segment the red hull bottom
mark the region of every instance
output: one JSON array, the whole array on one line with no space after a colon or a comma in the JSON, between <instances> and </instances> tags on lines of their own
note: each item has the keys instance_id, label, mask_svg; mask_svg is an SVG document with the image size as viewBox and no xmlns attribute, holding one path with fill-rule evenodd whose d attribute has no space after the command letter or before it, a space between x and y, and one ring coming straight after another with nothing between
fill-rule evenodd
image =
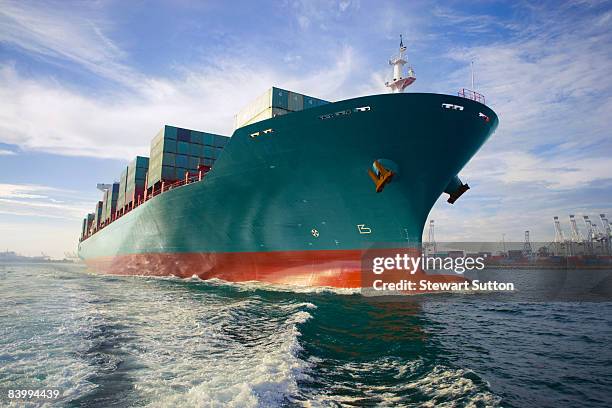
<instances>
[{"instance_id":1,"label":"red hull bottom","mask_svg":"<svg viewBox=\"0 0 612 408\"><path fill-rule=\"evenodd\" d=\"M386 282L396 282L401 280L418 281L425 279L435 282L464 282L466 279L459 275L429 275L420 270L413 274L400 270L389 270L379 275L374 274L368 261L375 256L393 257L399 254L407 254L412 257L420 256L420 251L413 249L396 249L300 251L213 253L148 253L124 255L84 260L87 266L100 273L120 275L159 276L174 276L182 278L189 278L196 276L204 280L215 278L231 282L257 281L272 284L317 287L350 288L372 288L373 281L380 278Z\"/></svg>"}]
</instances>

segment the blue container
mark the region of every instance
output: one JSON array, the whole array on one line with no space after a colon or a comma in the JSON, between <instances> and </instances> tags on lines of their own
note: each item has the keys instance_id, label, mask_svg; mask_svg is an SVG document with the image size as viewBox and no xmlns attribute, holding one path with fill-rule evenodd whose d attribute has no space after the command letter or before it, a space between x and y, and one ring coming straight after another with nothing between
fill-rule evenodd
<instances>
[{"instance_id":1,"label":"blue container","mask_svg":"<svg viewBox=\"0 0 612 408\"><path fill-rule=\"evenodd\" d=\"M185 155L177 155L176 158L175 163L176 167L187 168L189 165L188 157Z\"/></svg>"},{"instance_id":2,"label":"blue container","mask_svg":"<svg viewBox=\"0 0 612 408\"><path fill-rule=\"evenodd\" d=\"M188 129L181 128L177 128L177 139L178 141L187 142L191 142L191 131Z\"/></svg>"}]
</instances>

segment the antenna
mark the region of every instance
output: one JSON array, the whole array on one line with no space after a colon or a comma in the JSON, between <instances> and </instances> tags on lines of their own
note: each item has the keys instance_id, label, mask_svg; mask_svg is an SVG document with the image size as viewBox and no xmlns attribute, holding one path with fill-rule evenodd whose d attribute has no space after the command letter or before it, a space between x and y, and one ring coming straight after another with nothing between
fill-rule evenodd
<instances>
[{"instance_id":1,"label":"antenna","mask_svg":"<svg viewBox=\"0 0 612 408\"><path fill-rule=\"evenodd\" d=\"M472 59L470 64L471 70L471 90L475 91L474 80L474 62Z\"/></svg>"}]
</instances>

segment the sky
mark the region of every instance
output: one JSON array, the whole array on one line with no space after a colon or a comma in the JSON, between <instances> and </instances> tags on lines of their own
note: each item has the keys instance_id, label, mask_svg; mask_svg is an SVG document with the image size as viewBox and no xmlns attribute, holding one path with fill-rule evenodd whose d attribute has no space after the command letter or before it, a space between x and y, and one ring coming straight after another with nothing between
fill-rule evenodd
<instances>
[{"instance_id":1,"label":"sky","mask_svg":"<svg viewBox=\"0 0 612 408\"><path fill-rule=\"evenodd\" d=\"M384 82L391 72L386 60L396 51L401 33L418 80L406 91L454 94L462 87L470 87L470 60L475 62L475 87L501 118L498 130L459 175L472 188L454 205L446 204L446 195L440 197L429 216L436 221L436 240L497 241L501 239L521 241L527 229L535 242L554 239L553 216L559 216L567 234L569 214L612 217L612 2L592 0L556 1L313 1L77 1L37 2L0 0L0 248L35 256L43 252L56 258L76 250L82 217L93 209L99 195L95 183L113 181L133 155L148 155L150 138L165 124L231 135L234 114L272 85L333 101L385 92Z\"/></svg>"}]
</instances>

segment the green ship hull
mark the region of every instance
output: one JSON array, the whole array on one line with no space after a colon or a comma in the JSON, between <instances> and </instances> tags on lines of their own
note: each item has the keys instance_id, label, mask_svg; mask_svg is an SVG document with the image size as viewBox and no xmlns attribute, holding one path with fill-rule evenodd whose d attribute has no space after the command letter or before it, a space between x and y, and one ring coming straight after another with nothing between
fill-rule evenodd
<instances>
[{"instance_id":1,"label":"green ship hull","mask_svg":"<svg viewBox=\"0 0 612 408\"><path fill-rule=\"evenodd\" d=\"M80 243L79 256L94 268L105 273L213 278L240 281L256 280L274 283L347 287L361 287L361 259L369 248L413 248L419 246L425 221L435 201L446 190L451 194L457 187L456 176L498 126L498 117L490 108L476 101L451 95L408 93L376 95L341 101L259 122L236 130L211 171L200 181L179 187L150 199ZM394 175L377 192L375 160Z\"/></svg>"}]
</instances>

